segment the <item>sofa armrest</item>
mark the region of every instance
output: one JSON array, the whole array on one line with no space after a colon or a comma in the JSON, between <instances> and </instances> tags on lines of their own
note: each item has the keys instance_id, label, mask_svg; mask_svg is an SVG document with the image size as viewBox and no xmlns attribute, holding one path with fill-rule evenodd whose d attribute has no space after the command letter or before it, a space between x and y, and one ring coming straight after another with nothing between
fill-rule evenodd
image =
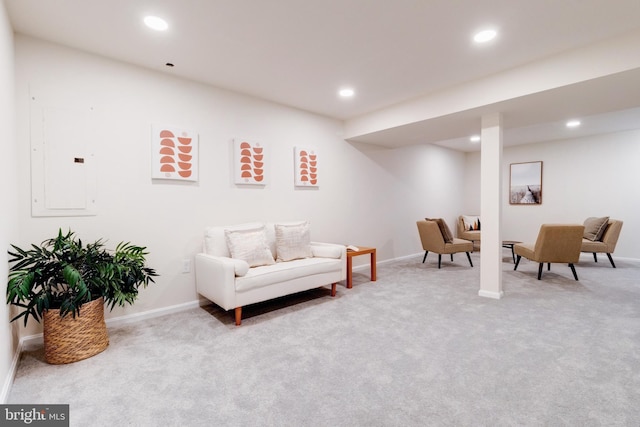
<instances>
[{"instance_id":1,"label":"sofa armrest","mask_svg":"<svg viewBox=\"0 0 640 427\"><path fill-rule=\"evenodd\" d=\"M339 259L344 260L341 263L341 280L346 280L347 273L346 268L346 246L339 244L316 242L311 242L311 248L313 256L316 257Z\"/></svg>"},{"instance_id":2,"label":"sofa armrest","mask_svg":"<svg viewBox=\"0 0 640 427\"><path fill-rule=\"evenodd\" d=\"M198 293L226 310L236 308L235 287L236 267L240 268L240 264L231 258L208 255L209 254L200 253L195 255L195 268L196 288Z\"/></svg>"},{"instance_id":3,"label":"sofa armrest","mask_svg":"<svg viewBox=\"0 0 640 427\"><path fill-rule=\"evenodd\" d=\"M342 259L346 258L346 246L338 244L327 243L317 242L311 242L311 250L314 257L331 258L338 259Z\"/></svg>"}]
</instances>

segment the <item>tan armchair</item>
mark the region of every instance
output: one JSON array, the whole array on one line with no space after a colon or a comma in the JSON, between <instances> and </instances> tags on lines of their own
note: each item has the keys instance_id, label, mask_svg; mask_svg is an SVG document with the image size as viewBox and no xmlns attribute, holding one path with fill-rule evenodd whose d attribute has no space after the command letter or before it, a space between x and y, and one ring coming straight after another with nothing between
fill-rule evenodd
<instances>
[{"instance_id":1,"label":"tan armchair","mask_svg":"<svg viewBox=\"0 0 640 427\"><path fill-rule=\"evenodd\" d=\"M442 254L450 254L453 262L453 253L466 252L467 257L472 268L473 266L470 254L473 249L473 242L466 240L452 237L450 242L445 241L439 226L436 221L428 220L419 220L417 224L418 229L423 249L426 251L422 261L424 264L429 251L433 252L438 254L438 268L441 268L441 260Z\"/></svg>"},{"instance_id":2,"label":"tan armchair","mask_svg":"<svg viewBox=\"0 0 640 427\"><path fill-rule=\"evenodd\" d=\"M605 253L607 256L613 268L616 268L611 255L614 251L620 234L623 223L621 220L609 219L608 224L600 240L593 241L583 238L582 241L581 252L588 252L593 253L594 261L597 262L597 253Z\"/></svg>"},{"instance_id":3,"label":"tan armchair","mask_svg":"<svg viewBox=\"0 0 640 427\"><path fill-rule=\"evenodd\" d=\"M481 238L481 230L467 230L464 223L463 219L463 215L458 217L457 224L457 237L461 239L470 240L475 244L476 242L480 242ZM478 217L478 215L474 215L472 216Z\"/></svg>"},{"instance_id":4,"label":"tan armchair","mask_svg":"<svg viewBox=\"0 0 640 427\"><path fill-rule=\"evenodd\" d=\"M514 252L517 256L514 269L516 271L522 256L528 259L539 263L538 277L540 281L544 262L548 264L548 271L551 263L568 263L575 280L579 280L574 265L579 261L580 251L584 229L584 225L575 225L543 224L541 227L535 244L521 243L514 245Z\"/></svg>"}]
</instances>

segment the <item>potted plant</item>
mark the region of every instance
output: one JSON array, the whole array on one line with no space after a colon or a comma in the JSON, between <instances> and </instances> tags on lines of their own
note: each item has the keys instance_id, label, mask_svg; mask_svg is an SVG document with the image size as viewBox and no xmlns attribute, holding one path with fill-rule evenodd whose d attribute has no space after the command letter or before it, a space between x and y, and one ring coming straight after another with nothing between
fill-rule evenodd
<instances>
[{"instance_id":1,"label":"potted plant","mask_svg":"<svg viewBox=\"0 0 640 427\"><path fill-rule=\"evenodd\" d=\"M137 297L140 286L146 287L157 275L154 269L145 266L146 248L123 242L119 243L113 251L107 250L102 239L85 245L70 229L66 234L59 230L57 237L45 240L39 247L33 243L28 251L12 245L7 293L7 302L23 310L10 321L23 318L25 327L30 316L39 322L44 319L43 330L46 361L54 364L74 362L94 355L104 350L108 345L108 337L104 320L104 303L112 309L117 305L133 304Z\"/></svg>"}]
</instances>

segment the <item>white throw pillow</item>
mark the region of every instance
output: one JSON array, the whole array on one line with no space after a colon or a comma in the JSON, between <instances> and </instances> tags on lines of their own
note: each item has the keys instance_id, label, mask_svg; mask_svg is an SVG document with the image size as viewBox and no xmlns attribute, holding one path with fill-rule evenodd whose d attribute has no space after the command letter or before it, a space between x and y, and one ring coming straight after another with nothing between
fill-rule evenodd
<instances>
[{"instance_id":1,"label":"white throw pillow","mask_svg":"<svg viewBox=\"0 0 640 427\"><path fill-rule=\"evenodd\" d=\"M275 224L277 261L287 261L304 258L308 258L314 256L311 250L310 229L309 221L298 224Z\"/></svg>"},{"instance_id":2,"label":"white throw pillow","mask_svg":"<svg viewBox=\"0 0 640 427\"><path fill-rule=\"evenodd\" d=\"M271 252L268 246L264 226L255 229L233 230L225 230L225 236L231 257L236 259L240 259L246 261L250 267L265 265L270 265L275 263Z\"/></svg>"}]
</instances>

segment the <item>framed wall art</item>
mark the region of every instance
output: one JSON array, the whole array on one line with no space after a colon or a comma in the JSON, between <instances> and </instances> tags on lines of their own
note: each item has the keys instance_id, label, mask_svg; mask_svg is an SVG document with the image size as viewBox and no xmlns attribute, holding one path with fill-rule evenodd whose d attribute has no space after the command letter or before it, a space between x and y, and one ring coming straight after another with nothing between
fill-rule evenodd
<instances>
[{"instance_id":1,"label":"framed wall art","mask_svg":"<svg viewBox=\"0 0 640 427\"><path fill-rule=\"evenodd\" d=\"M187 181L198 181L198 136L194 131L179 129L170 126L152 125L152 179L163 179Z\"/></svg>"},{"instance_id":2,"label":"framed wall art","mask_svg":"<svg viewBox=\"0 0 640 427\"><path fill-rule=\"evenodd\" d=\"M514 163L510 164L510 176L509 199L510 204L515 205L540 205L542 201L542 161L534 161L536 162Z\"/></svg>"},{"instance_id":3,"label":"framed wall art","mask_svg":"<svg viewBox=\"0 0 640 427\"><path fill-rule=\"evenodd\" d=\"M234 180L235 184L247 185L266 185L265 173L266 165L266 153L264 145L258 142L235 138L234 141Z\"/></svg>"},{"instance_id":4,"label":"framed wall art","mask_svg":"<svg viewBox=\"0 0 640 427\"><path fill-rule=\"evenodd\" d=\"M295 186L314 187L318 187L318 155L315 149L307 147L294 147L294 162Z\"/></svg>"}]
</instances>

